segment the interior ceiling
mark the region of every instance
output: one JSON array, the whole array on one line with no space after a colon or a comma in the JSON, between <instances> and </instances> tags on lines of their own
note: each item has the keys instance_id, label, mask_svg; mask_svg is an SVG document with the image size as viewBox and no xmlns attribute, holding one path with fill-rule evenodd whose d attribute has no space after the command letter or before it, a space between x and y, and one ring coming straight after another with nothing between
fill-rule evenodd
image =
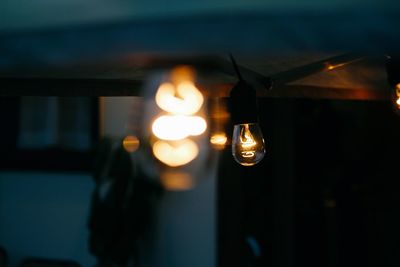
<instances>
[{"instance_id":1,"label":"interior ceiling","mask_svg":"<svg viewBox=\"0 0 400 267\"><path fill-rule=\"evenodd\" d=\"M110 95L139 95L139 88L154 66L192 63L197 67L208 70L206 84L220 96L227 96L231 87L236 81L232 66L228 59L228 52L233 53L245 76L256 88L259 95L269 97L306 97L352 99L388 99L384 51L397 51L400 46L400 18L397 11L398 1L350 1L334 0L327 5L310 0L296 1L234 1L234 7L230 8L227 0L207 1L199 6L186 5L179 9L181 2L173 0L166 11L160 5L155 13L147 14L146 8L159 1L139 1L140 8L134 10L133 1L125 1L122 5L108 6L108 0L98 9L92 8L89 13L76 12L77 1L39 1L33 0L29 3L33 7L31 14L16 3L5 7L0 4L0 21L4 22L0 28L0 95L87 95L91 96ZM62 18L54 13L48 6L65 10ZM88 6L96 4L92 0ZM358 55L348 51L357 51Z\"/></svg>"},{"instance_id":2,"label":"interior ceiling","mask_svg":"<svg viewBox=\"0 0 400 267\"><path fill-rule=\"evenodd\" d=\"M30 78L37 77L41 78L45 77L50 78L77 78L100 79L120 79L143 80L151 69L153 65L169 65L171 61L182 62L188 61L194 64L202 64L200 61L203 56L205 64L213 65L213 61L217 66L220 60L224 60L229 61L229 54L215 56L209 55L187 56L183 55L163 57L164 56L150 55L129 56L112 60L94 60L90 62L83 62L72 64L67 64L53 65L50 67L38 66L40 67L20 67L0 70L0 77L13 77ZM238 64L266 76L266 77L316 62L334 57L343 53L303 53L289 55L254 57L238 56L234 55ZM229 75L225 75L221 70L219 77L221 82L229 82L235 79Z\"/></svg>"},{"instance_id":3,"label":"interior ceiling","mask_svg":"<svg viewBox=\"0 0 400 267\"><path fill-rule=\"evenodd\" d=\"M238 13L250 10L264 11L272 13L276 13L284 11L292 14L303 11L313 11L317 16L317 11L323 13L341 11L352 12L356 15L364 12L365 9L385 9L392 10L399 6L397 0L354 0L350 1L344 0L319 1L311 0L238 0L211 0L193 1L169 0L167 5L164 0L125 0L121 1L91 0L82 1L78 0L14 0L0 2L0 31L11 30L19 30L61 27L95 23L112 22L137 18L146 19L156 19L162 17L191 16L206 15L218 13Z\"/></svg>"}]
</instances>

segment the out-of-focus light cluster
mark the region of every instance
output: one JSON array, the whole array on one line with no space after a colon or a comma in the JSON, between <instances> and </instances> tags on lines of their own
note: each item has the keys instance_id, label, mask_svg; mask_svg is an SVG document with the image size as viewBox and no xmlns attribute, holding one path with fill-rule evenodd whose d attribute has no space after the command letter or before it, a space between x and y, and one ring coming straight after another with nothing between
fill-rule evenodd
<instances>
[{"instance_id":1,"label":"out-of-focus light cluster","mask_svg":"<svg viewBox=\"0 0 400 267\"><path fill-rule=\"evenodd\" d=\"M199 152L199 146L189 137L202 135L207 130L207 121L201 116L197 115L203 106L204 98L201 92L195 86L193 80L193 72L190 68L184 67L179 67L171 72L171 82L162 83L156 92L155 101L157 105L163 112L152 123L152 131L154 135L158 140L153 144L153 153L156 158L165 164L171 167L178 167L188 164L196 158Z\"/></svg>"}]
</instances>

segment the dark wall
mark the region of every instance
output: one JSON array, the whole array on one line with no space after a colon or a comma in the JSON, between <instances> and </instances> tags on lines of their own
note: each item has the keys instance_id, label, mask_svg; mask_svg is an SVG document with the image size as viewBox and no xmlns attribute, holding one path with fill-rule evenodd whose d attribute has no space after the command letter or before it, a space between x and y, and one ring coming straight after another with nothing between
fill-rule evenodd
<instances>
[{"instance_id":1,"label":"dark wall","mask_svg":"<svg viewBox=\"0 0 400 267\"><path fill-rule=\"evenodd\" d=\"M397 243L400 237L399 225L400 217L397 208L400 204L398 162L400 127L400 118L392 112L390 104L386 102L364 102L350 101L265 99L260 102L260 117L269 155L255 168L243 168L232 161L228 150L223 158L219 179L219 266L371 266L399 266L400 249ZM249 236L255 237L261 250L261 255L257 258L248 240Z\"/></svg>"}]
</instances>

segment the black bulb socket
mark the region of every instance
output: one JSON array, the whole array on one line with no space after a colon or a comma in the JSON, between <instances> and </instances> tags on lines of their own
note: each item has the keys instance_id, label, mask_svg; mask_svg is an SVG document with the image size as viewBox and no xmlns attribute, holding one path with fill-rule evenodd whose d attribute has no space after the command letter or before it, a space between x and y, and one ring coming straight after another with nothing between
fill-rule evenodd
<instances>
[{"instance_id":1,"label":"black bulb socket","mask_svg":"<svg viewBox=\"0 0 400 267\"><path fill-rule=\"evenodd\" d=\"M241 124L258 123L258 106L256 92L254 88L244 80L240 80L232 89L230 93L229 106L232 121L234 125Z\"/></svg>"}]
</instances>

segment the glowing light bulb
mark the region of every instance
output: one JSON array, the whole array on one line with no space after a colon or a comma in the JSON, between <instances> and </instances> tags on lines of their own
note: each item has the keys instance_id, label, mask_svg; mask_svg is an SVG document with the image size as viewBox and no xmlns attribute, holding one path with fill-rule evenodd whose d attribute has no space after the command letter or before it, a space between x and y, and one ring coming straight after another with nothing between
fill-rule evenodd
<instances>
[{"instance_id":1,"label":"glowing light bulb","mask_svg":"<svg viewBox=\"0 0 400 267\"><path fill-rule=\"evenodd\" d=\"M170 73L169 81L160 84L155 95L155 104L162 110L154 120L151 126L151 130L156 140L152 146L153 155L161 162L171 167L177 167L185 165L196 159L200 152L199 145L194 141L202 139L199 137L192 141L191 137L199 136L206 132L207 128L207 121L201 116L204 112L201 112L204 102L204 97L200 90L194 85L194 71L190 68L184 66L173 69ZM176 186L178 182L184 181L184 179L176 180L166 179L170 186Z\"/></svg>"},{"instance_id":2,"label":"glowing light bulb","mask_svg":"<svg viewBox=\"0 0 400 267\"><path fill-rule=\"evenodd\" d=\"M265 153L265 146L264 141L261 130L258 123L251 123L247 124L238 124L234 126L233 134L232 139L232 154L235 160L240 164L244 166L251 166L256 164L261 161L264 157Z\"/></svg>"}]
</instances>

